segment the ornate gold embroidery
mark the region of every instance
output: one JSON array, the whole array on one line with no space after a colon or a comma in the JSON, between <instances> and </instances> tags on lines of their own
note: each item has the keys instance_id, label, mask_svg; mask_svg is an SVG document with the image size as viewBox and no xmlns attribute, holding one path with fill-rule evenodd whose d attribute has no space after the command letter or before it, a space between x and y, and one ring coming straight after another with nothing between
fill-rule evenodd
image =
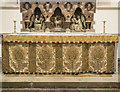
<instances>
[{"instance_id":1,"label":"ornate gold embroidery","mask_svg":"<svg viewBox=\"0 0 120 92\"><path fill-rule=\"evenodd\" d=\"M52 44L37 44L36 49L36 62L37 72L46 73L56 72L55 71L55 63L56 65L55 58L55 52L53 47Z\"/></svg>"},{"instance_id":2,"label":"ornate gold embroidery","mask_svg":"<svg viewBox=\"0 0 120 92\"><path fill-rule=\"evenodd\" d=\"M80 45L76 44L70 45L71 44L66 44L64 45L63 46L63 66L65 70L65 72L81 72L82 70L82 45L78 44Z\"/></svg>"},{"instance_id":3,"label":"ornate gold embroidery","mask_svg":"<svg viewBox=\"0 0 120 92\"><path fill-rule=\"evenodd\" d=\"M25 44L16 44L12 43L14 44L11 43L9 47L9 64L13 71L16 72L28 72L29 63L28 58L28 45L27 47L23 45Z\"/></svg>"},{"instance_id":4,"label":"ornate gold embroidery","mask_svg":"<svg viewBox=\"0 0 120 92\"><path fill-rule=\"evenodd\" d=\"M43 73L66 73L64 72L71 73L77 73L84 72L84 73L89 71L99 73L104 73L102 72L109 73L113 73L114 71L114 53L115 43L70 43L46 43L15 43L7 42L3 41L3 52L7 54L3 54L3 72L7 72L11 73L13 72L36 73L34 72Z\"/></svg>"},{"instance_id":5,"label":"ornate gold embroidery","mask_svg":"<svg viewBox=\"0 0 120 92\"><path fill-rule=\"evenodd\" d=\"M107 69L107 48L103 45L105 44L90 44L89 53L89 62L88 60L89 66L89 70L93 72L98 72L102 73L106 71Z\"/></svg>"},{"instance_id":6,"label":"ornate gold embroidery","mask_svg":"<svg viewBox=\"0 0 120 92\"><path fill-rule=\"evenodd\" d=\"M3 40L8 41L77 41L75 42L80 41L84 41L89 42L93 41L91 42L96 41L94 42L99 41L104 41L102 42L107 41L109 41L107 42L113 41L117 42L118 40L118 35L98 35L94 36L96 35L86 36L44 36L34 35L36 36L28 35L3 35Z\"/></svg>"}]
</instances>

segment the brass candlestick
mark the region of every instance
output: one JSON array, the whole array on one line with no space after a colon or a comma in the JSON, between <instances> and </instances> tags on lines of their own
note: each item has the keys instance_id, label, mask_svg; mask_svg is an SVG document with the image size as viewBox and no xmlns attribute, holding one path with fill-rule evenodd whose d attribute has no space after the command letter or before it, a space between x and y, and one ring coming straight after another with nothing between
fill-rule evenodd
<instances>
[{"instance_id":1,"label":"brass candlestick","mask_svg":"<svg viewBox=\"0 0 120 92\"><path fill-rule=\"evenodd\" d=\"M16 20L14 20L14 33L16 33Z\"/></svg>"},{"instance_id":2,"label":"brass candlestick","mask_svg":"<svg viewBox=\"0 0 120 92\"><path fill-rule=\"evenodd\" d=\"M105 34L106 33L105 30L105 25L106 21L103 21L103 33Z\"/></svg>"}]
</instances>

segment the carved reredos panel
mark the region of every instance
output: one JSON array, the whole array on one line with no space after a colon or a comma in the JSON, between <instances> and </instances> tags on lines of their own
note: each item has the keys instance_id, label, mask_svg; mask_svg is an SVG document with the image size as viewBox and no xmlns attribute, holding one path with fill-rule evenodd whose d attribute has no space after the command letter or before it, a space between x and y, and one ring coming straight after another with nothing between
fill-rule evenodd
<instances>
[{"instance_id":1,"label":"carved reredos panel","mask_svg":"<svg viewBox=\"0 0 120 92\"><path fill-rule=\"evenodd\" d=\"M94 31L93 27L94 23L94 15L96 8L96 2L21 2L20 7L23 19L21 23L23 24L22 32L89 32L87 31L92 32Z\"/></svg>"}]
</instances>

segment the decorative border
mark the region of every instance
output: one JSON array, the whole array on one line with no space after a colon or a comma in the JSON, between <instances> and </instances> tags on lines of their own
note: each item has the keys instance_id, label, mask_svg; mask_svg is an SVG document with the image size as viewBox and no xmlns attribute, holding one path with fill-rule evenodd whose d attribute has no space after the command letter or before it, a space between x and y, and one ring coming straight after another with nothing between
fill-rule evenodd
<instances>
[{"instance_id":1,"label":"decorative border","mask_svg":"<svg viewBox=\"0 0 120 92\"><path fill-rule=\"evenodd\" d=\"M41 36L33 35L35 36L27 35L3 35L3 40L9 42L13 42L17 43L21 42L32 43L104 43L102 42L109 43L118 43L118 35L109 35L97 36L99 35L95 36Z\"/></svg>"},{"instance_id":2,"label":"decorative border","mask_svg":"<svg viewBox=\"0 0 120 92\"><path fill-rule=\"evenodd\" d=\"M81 43L118 43L118 41L108 41L110 42L106 41L93 41L89 42L83 41L79 41L75 42L71 41L63 41L65 42L59 41L6 41L4 42L15 43L39 43L46 44L50 43L57 44L62 44L60 43L65 44L66 43L70 44Z\"/></svg>"}]
</instances>

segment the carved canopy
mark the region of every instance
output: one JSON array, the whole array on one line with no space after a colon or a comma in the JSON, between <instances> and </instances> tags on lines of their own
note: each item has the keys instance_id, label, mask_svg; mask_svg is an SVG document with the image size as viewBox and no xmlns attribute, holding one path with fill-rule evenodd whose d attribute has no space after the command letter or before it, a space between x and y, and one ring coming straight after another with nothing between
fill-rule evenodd
<instances>
[{"instance_id":1,"label":"carved canopy","mask_svg":"<svg viewBox=\"0 0 120 92\"><path fill-rule=\"evenodd\" d=\"M93 27L94 23L94 15L96 8L96 2L21 2L20 5L20 10L22 14L22 22L21 22L23 26L22 28L22 32L89 32L94 31Z\"/></svg>"}]
</instances>

